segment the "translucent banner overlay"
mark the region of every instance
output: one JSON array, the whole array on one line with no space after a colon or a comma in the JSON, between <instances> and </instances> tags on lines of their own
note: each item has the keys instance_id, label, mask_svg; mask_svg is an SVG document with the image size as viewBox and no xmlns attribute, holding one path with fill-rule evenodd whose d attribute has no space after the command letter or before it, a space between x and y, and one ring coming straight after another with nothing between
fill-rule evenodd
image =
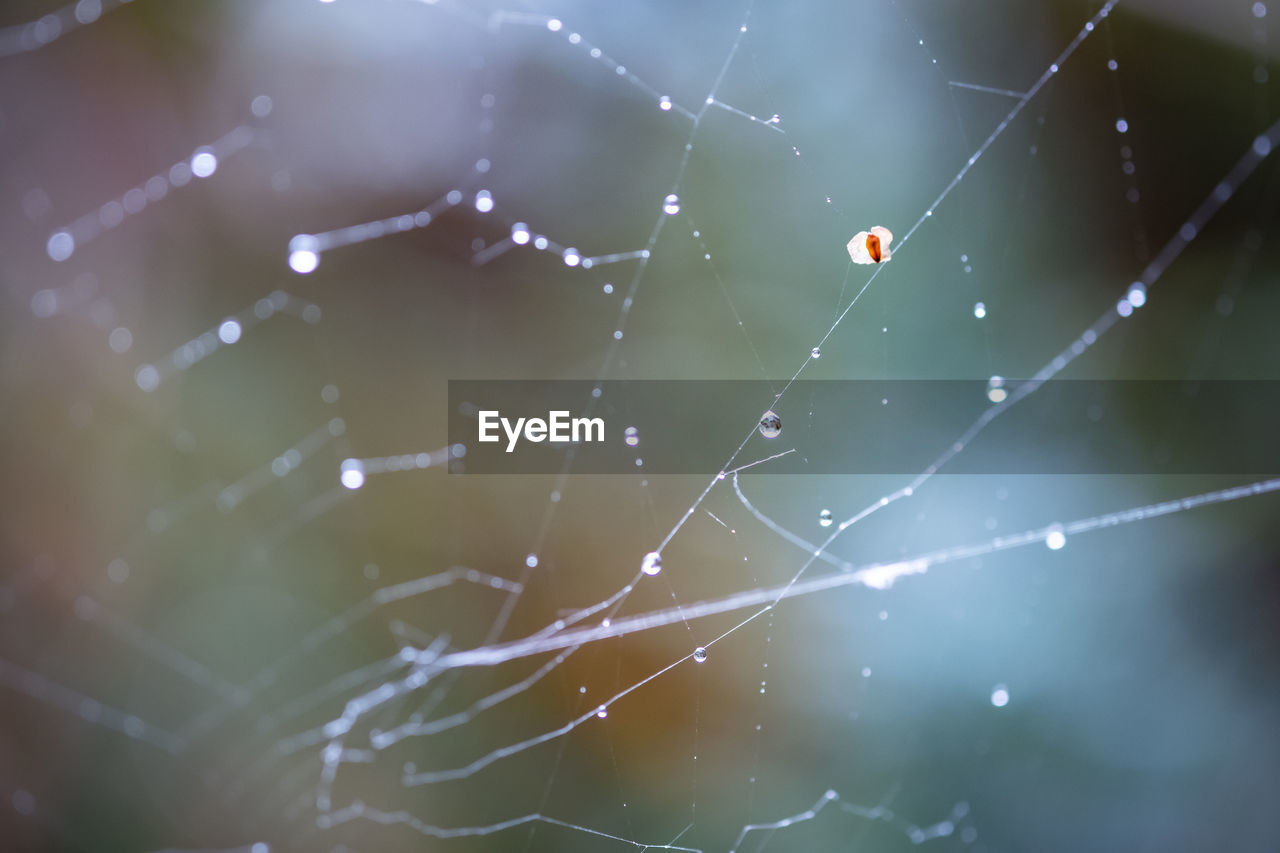
<instances>
[{"instance_id":1,"label":"translucent banner overlay","mask_svg":"<svg viewBox=\"0 0 1280 853\"><path fill-rule=\"evenodd\" d=\"M1052 380L1027 395L1026 380L996 380L796 381L778 401L781 386L759 381L554 381L462 380L449 382L449 442L466 450L449 464L455 474L554 474L566 469L578 474L717 474L740 443L747 442L729 470L766 459L756 470L773 474L918 474L937 462L984 417L990 421L939 470L944 474L1280 474L1280 381L1124 381Z\"/></svg>"}]
</instances>

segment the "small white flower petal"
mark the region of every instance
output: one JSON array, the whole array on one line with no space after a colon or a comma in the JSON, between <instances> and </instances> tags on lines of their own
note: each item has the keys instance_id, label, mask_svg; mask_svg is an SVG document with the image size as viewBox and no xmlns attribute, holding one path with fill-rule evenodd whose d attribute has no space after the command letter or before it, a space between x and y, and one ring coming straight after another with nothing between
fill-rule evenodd
<instances>
[{"instance_id":1,"label":"small white flower petal","mask_svg":"<svg viewBox=\"0 0 1280 853\"><path fill-rule=\"evenodd\" d=\"M859 231L847 244L847 249L852 261L857 264L871 264L876 262L871 257L866 245L869 232L865 231Z\"/></svg>"},{"instance_id":2,"label":"small white flower petal","mask_svg":"<svg viewBox=\"0 0 1280 853\"><path fill-rule=\"evenodd\" d=\"M893 233L883 226L874 226L868 231L860 231L847 243L847 249L853 262L860 264L867 264L882 263L891 259L889 245L893 239ZM879 243L879 258L874 257L867 245L870 238L875 238Z\"/></svg>"}]
</instances>

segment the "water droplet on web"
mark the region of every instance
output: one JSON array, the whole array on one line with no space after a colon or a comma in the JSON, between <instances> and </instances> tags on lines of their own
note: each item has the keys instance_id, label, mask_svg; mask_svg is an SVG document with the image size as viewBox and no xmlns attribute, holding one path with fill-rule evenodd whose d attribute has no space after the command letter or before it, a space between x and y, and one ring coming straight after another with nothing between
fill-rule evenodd
<instances>
[{"instance_id":1,"label":"water droplet on web","mask_svg":"<svg viewBox=\"0 0 1280 853\"><path fill-rule=\"evenodd\" d=\"M135 373L135 382L141 390L148 392L155 390L159 384L160 378L158 370L153 366L149 364L144 364L137 369Z\"/></svg>"},{"instance_id":2,"label":"water droplet on web","mask_svg":"<svg viewBox=\"0 0 1280 853\"><path fill-rule=\"evenodd\" d=\"M346 459L342 464L340 472L340 481L345 488L353 491L362 487L365 481L365 477L363 466L358 459Z\"/></svg>"},{"instance_id":3,"label":"water droplet on web","mask_svg":"<svg viewBox=\"0 0 1280 853\"><path fill-rule=\"evenodd\" d=\"M300 234L291 239L290 244L289 266L295 272L301 274L307 274L314 271L318 266L320 258L320 243L313 235Z\"/></svg>"},{"instance_id":4,"label":"water droplet on web","mask_svg":"<svg viewBox=\"0 0 1280 853\"><path fill-rule=\"evenodd\" d=\"M693 653L693 659L699 663L705 662L707 658L707 650L703 647L697 647Z\"/></svg>"},{"instance_id":5,"label":"water droplet on web","mask_svg":"<svg viewBox=\"0 0 1280 853\"><path fill-rule=\"evenodd\" d=\"M1004 707L1010 702L1010 696L1009 691L1006 685L1000 684L995 686L991 694L990 699L992 705L997 708Z\"/></svg>"},{"instance_id":6,"label":"water droplet on web","mask_svg":"<svg viewBox=\"0 0 1280 853\"><path fill-rule=\"evenodd\" d=\"M624 432L624 440L627 445L633 447L638 445L639 441L637 429L633 426L628 426Z\"/></svg>"},{"instance_id":7,"label":"water droplet on web","mask_svg":"<svg viewBox=\"0 0 1280 853\"><path fill-rule=\"evenodd\" d=\"M642 561L642 570L644 574L652 576L660 573L662 569L662 558L660 553L654 551L646 554Z\"/></svg>"},{"instance_id":8,"label":"water droplet on web","mask_svg":"<svg viewBox=\"0 0 1280 853\"><path fill-rule=\"evenodd\" d=\"M829 509L823 508L819 514L819 524L823 527L829 527L833 522L833 515Z\"/></svg>"},{"instance_id":9,"label":"water droplet on web","mask_svg":"<svg viewBox=\"0 0 1280 853\"><path fill-rule=\"evenodd\" d=\"M216 156L211 150L205 149L200 149L193 156L191 160L190 167L192 174L199 178L205 178L213 175L218 166L218 161Z\"/></svg>"},{"instance_id":10,"label":"water droplet on web","mask_svg":"<svg viewBox=\"0 0 1280 853\"><path fill-rule=\"evenodd\" d=\"M668 215L672 215L677 214L680 210L679 197L673 193L665 197L662 210Z\"/></svg>"},{"instance_id":11,"label":"water droplet on web","mask_svg":"<svg viewBox=\"0 0 1280 853\"><path fill-rule=\"evenodd\" d=\"M822 353L819 347L816 346L811 349L811 356L813 359L817 359L821 357Z\"/></svg>"},{"instance_id":12,"label":"water droplet on web","mask_svg":"<svg viewBox=\"0 0 1280 853\"><path fill-rule=\"evenodd\" d=\"M600 705L596 713L596 716L601 719L607 718L608 712L606 706Z\"/></svg>"},{"instance_id":13,"label":"water droplet on web","mask_svg":"<svg viewBox=\"0 0 1280 853\"><path fill-rule=\"evenodd\" d=\"M780 435L782 428L782 423L781 419L777 414L770 410L763 415L759 423L759 432L761 436L767 439L773 439Z\"/></svg>"},{"instance_id":14,"label":"water droplet on web","mask_svg":"<svg viewBox=\"0 0 1280 853\"><path fill-rule=\"evenodd\" d=\"M1065 546L1066 542L1065 532L1060 525L1052 525L1048 532L1045 540L1047 547L1051 550L1060 550Z\"/></svg>"},{"instance_id":15,"label":"water droplet on web","mask_svg":"<svg viewBox=\"0 0 1280 853\"><path fill-rule=\"evenodd\" d=\"M670 111L672 108L672 101L668 96L664 95L659 98L659 108L664 111Z\"/></svg>"},{"instance_id":16,"label":"water droplet on web","mask_svg":"<svg viewBox=\"0 0 1280 853\"><path fill-rule=\"evenodd\" d=\"M53 261L63 261L70 257L74 250L75 243L71 234L66 231L58 231L51 236L47 243L47 253Z\"/></svg>"},{"instance_id":17,"label":"water droplet on web","mask_svg":"<svg viewBox=\"0 0 1280 853\"><path fill-rule=\"evenodd\" d=\"M132 345L132 334L128 328L122 327L118 327L111 332L108 338L108 344L112 351L118 353L123 353L128 351Z\"/></svg>"}]
</instances>

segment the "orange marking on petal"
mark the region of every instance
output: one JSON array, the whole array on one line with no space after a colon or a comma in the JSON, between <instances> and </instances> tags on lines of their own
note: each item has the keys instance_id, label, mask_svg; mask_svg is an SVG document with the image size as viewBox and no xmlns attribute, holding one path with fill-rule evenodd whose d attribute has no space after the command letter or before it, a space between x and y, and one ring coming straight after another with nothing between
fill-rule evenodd
<instances>
[{"instance_id":1,"label":"orange marking on petal","mask_svg":"<svg viewBox=\"0 0 1280 853\"><path fill-rule=\"evenodd\" d=\"M880 262L882 257L881 250L881 243L879 237L873 234L869 234L866 239L866 245L869 255L876 263Z\"/></svg>"}]
</instances>

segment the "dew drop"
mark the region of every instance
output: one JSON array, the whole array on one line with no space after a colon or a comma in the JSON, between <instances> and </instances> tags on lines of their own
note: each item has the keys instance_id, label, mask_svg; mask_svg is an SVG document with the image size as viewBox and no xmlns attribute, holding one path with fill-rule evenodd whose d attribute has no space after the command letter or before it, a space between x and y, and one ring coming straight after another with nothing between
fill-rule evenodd
<instances>
[{"instance_id":1,"label":"dew drop","mask_svg":"<svg viewBox=\"0 0 1280 853\"><path fill-rule=\"evenodd\" d=\"M819 514L819 525L825 528L832 525L833 521L833 514L829 509L823 508Z\"/></svg>"},{"instance_id":2,"label":"dew drop","mask_svg":"<svg viewBox=\"0 0 1280 853\"><path fill-rule=\"evenodd\" d=\"M680 206L679 197L673 193L665 197L662 210L668 215L676 215L680 210Z\"/></svg>"},{"instance_id":3,"label":"dew drop","mask_svg":"<svg viewBox=\"0 0 1280 853\"><path fill-rule=\"evenodd\" d=\"M347 458L340 466L340 481L345 488L353 491L362 487L365 481L363 465L358 459Z\"/></svg>"},{"instance_id":4,"label":"dew drop","mask_svg":"<svg viewBox=\"0 0 1280 853\"><path fill-rule=\"evenodd\" d=\"M693 653L693 659L699 663L705 662L707 658L707 650L703 647L697 647Z\"/></svg>"},{"instance_id":5,"label":"dew drop","mask_svg":"<svg viewBox=\"0 0 1280 853\"><path fill-rule=\"evenodd\" d=\"M290 240L290 253L288 261L290 268L296 273L305 275L314 271L318 266L320 259L320 243L313 235L299 234Z\"/></svg>"},{"instance_id":6,"label":"dew drop","mask_svg":"<svg viewBox=\"0 0 1280 853\"><path fill-rule=\"evenodd\" d=\"M662 569L662 558L660 552L654 551L646 554L643 559L641 568L644 574L652 576L659 574Z\"/></svg>"},{"instance_id":7,"label":"dew drop","mask_svg":"<svg viewBox=\"0 0 1280 853\"><path fill-rule=\"evenodd\" d=\"M211 150L205 149L200 149L193 156L190 163L190 168L193 175L198 178L205 178L213 175L218 166L218 161L216 156Z\"/></svg>"},{"instance_id":8,"label":"dew drop","mask_svg":"<svg viewBox=\"0 0 1280 853\"><path fill-rule=\"evenodd\" d=\"M819 347L816 346L811 349L811 357L814 359L819 359L822 355L821 351Z\"/></svg>"},{"instance_id":9,"label":"dew drop","mask_svg":"<svg viewBox=\"0 0 1280 853\"><path fill-rule=\"evenodd\" d=\"M131 331L124 327L117 327L112 331L108 337L108 345L113 352L120 353L126 352L131 348L133 340Z\"/></svg>"},{"instance_id":10,"label":"dew drop","mask_svg":"<svg viewBox=\"0 0 1280 853\"><path fill-rule=\"evenodd\" d=\"M218 337L221 342L225 344L233 344L240 339L242 332L241 324L235 319L231 318L222 322L218 328Z\"/></svg>"},{"instance_id":11,"label":"dew drop","mask_svg":"<svg viewBox=\"0 0 1280 853\"><path fill-rule=\"evenodd\" d=\"M75 247L75 242L71 234L66 230L56 232L48 239L46 249L48 256L55 261L63 261L70 257Z\"/></svg>"},{"instance_id":12,"label":"dew drop","mask_svg":"<svg viewBox=\"0 0 1280 853\"><path fill-rule=\"evenodd\" d=\"M149 364L144 364L135 371L135 381L139 388L145 392L149 392L154 390L158 387L160 379L158 370L153 366Z\"/></svg>"},{"instance_id":13,"label":"dew drop","mask_svg":"<svg viewBox=\"0 0 1280 853\"><path fill-rule=\"evenodd\" d=\"M990 401L994 403L999 403L1004 401L1008 395L1004 387L1004 381L1003 377L997 376L992 376L989 380L987 388L987 395Z\"/></svg>"},{"instance_id":14,"label":"dew drop","mask_svg":"<svg viewBox=\"0 0 1280 853\"><path fill-rule=\"evenodd\" d=\"M764 413L760 420L758 429L761 436L767 439L773 439L780 435L782 428L782 423L781 418L771 410Z\"/></svg>"}]
</instances>

